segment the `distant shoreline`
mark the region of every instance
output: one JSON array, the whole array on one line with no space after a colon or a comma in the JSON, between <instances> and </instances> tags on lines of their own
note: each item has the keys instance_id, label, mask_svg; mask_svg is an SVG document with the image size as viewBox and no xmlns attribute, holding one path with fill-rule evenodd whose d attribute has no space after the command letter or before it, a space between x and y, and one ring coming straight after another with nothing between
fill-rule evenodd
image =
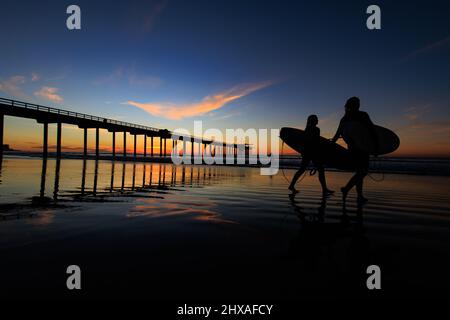
<instances>
[{"instance_id":1,"label":"distant shoreline","mask_svg":"<svg viewBox=\"0 0 450 320\"><path fill-rule=\"evenodd\" d=\"M403 158L399 157L380 157L378 158L372 158L370 172L374 173L422 175L437 176L450 176L450 158L415 158L407 157ZM111 154L100 154L98 160L103 161L135 162L148 163L172 163L170 156L162 157L156 156L149 156L137 155L136 160L132 154L124 158L123 155L118 155L114 158ZM280 156L280 170L295 169L299 167L301 159L299 156ZM19 157L42 158L42 153L38 152L8 151L4 151L4 156L11 157ZM63 153L60 159L68 159L81 160L85 159L81 153ZM262 164L225 164L225 166L260 168ZM47 157L51 159L56 159L56 152L50 152ZM88 155L85 160L96 160L95 155ZM328 168L329 171L342 171L331 168Z\"/></svg>"}]
</instances>

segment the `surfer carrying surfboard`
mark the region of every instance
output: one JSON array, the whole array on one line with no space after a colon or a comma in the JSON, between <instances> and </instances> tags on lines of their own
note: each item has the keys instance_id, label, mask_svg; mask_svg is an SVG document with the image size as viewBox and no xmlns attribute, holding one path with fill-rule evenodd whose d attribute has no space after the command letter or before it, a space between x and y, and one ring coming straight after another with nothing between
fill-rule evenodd
<instances>
[{"instance_id":1,"label":"surfer carrying surfboard","mask_svg":"<svg viewBox=\"0 0 450 320\"><path fill-rule=\"evenodd\" d=\"M370 142L374 147L375 151L373 154L377 155L379 150L377 134L376 133L375 126L367 113L359 110L360 106L360 101L358 97L353 97L348 99L345 105L345 114L342 118L336 133L331 141L335 142L342 136L348 147L355 169L355 173L345 186L341 188L344 204L348 193L356 185L357 199L360 204L368 201L363 195L363 182L365 177L368 173L369 165L370 152L361 147L357 142L358 138L356 128L363 128L367 131L371 141Z\"/></svg>"},{"instance_id":2,"label":"surfer carrying surfboard","mask_svg":"<svg viewBox=\"0 0 450 320\"><path fill-rule=\"evenodd\" d=\"M326 183L325 172L323 163L318 149L320 141L320 130L317 126L318 122L318 117L315 115L310 115L307 120L307 124L305 130L305 139L304 152L302 152L302 161L299 169L294 176L290 185L289 186L289 190L296 192L295 185L299 178L303 175L311 161L313 162L319 174L319 180L322 187L322 191L324 196L328 195L333 193L334 191L328 189Z\"/></svg>"}]
</instances>

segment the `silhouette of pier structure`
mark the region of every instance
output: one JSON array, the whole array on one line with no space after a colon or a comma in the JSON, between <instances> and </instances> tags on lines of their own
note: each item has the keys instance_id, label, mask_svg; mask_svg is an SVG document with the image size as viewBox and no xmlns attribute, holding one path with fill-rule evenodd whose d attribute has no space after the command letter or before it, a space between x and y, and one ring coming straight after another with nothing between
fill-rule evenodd
<instances>
[{"instance_id":1,"label":"silhouette of pier structure","mask_svg":"<svg viewBox=\"0 0 450 320\"><path fill-rule=\"evenodd\" d=\"M57 126L56 147L56 157L60 158L62 154L62 134L63 124L75 125L84 130L83 143L83 154L84 158L88 157L88 129L95 129L95 159L100 159L100 138L99 129L105 129L112 134L112 158L115 159L119 157L123 160L137 160L137 136L143 136L144 145L143 158L138 159L154 158L165 159L167 155L167 140L172 141L172 150L174 150L179 141L183 141L183 154L188 154L187 142L190 143L191 162L194 163L194 158L201 155L202 160L209 146L209 155L214 155L218 152L223 152L223 158L231 156L236 164L239 150L245 150L245 163L248 163L250 146L246 144L232 144L219 141L214 141L192 136L180 135L173 141L173 132L167 130L91 115L9 99L0 98L0 146L3 146L4 130L4 115L32 119L43 125L42 154L44 158L48 157L48 125L55 122ZM116 133L123 133L123 156L118 155L116 151ZM134 137L134 145L132 158L127 155L127 132ZM155 153L154 139L159 137L159 152ZM147 147L148 138L150 138L150 151ZM3 152L3 148L0 148L0 156Z\"/></svg>"}]
</instances>

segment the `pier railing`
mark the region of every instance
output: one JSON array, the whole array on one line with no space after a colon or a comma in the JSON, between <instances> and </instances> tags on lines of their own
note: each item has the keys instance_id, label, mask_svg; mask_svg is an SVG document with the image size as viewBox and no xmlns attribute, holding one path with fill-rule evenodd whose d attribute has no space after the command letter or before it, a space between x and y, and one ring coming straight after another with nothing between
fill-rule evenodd
<instances>
[{"instance_id":1,"label":"pier railing","mask_svg":"<svg viewBox=\"0 0 450 320\"><path fill-rule=\"evenodd\" d=\"M2 98L0 98L0 104L8 105L14 108L20 108L39 111L54 114L76 117L77 118L101 122L111 124L130 127L133 128L152 131L160 131L160 129L152 127L141 125L131 123L97 116L66 110L34 104L21 101Z\"/></svg>"}]
</instances>

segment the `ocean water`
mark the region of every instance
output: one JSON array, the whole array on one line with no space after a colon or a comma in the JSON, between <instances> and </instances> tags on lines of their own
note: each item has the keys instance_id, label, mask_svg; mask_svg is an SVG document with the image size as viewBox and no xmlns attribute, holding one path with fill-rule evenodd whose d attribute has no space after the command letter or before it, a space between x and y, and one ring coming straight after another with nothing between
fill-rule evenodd
<instances>
[{"instance_id":1,"label":"ocean water","mask_svg":"<svg viewBox=\"0 0 450 320\"><path fill-rule=\"evenodd\" d=\"M87 270L87 296L95 298L108 296L164 299L192 297L270 297L276 299L295 299L299 297L340 297L344 295L367 295L365 284L365 269L369 263L381 265L387 295L395 296L399 294L420 295L426 291L443 292L450 282L448 274L450 247L450 177L390 173L376 174L366 179L365 194L370 200L365 206L357 206L354 192L350 193L345 209L339 193L322 199L317 176L307 173L298 185L299 193L292 195L286 188L295 170L283 169L275 176L261 176L258 168L214 166L175 166L171 164L140 163L66 159L61 160L17 157L4 157L2 164L0 183L0 254L3 258L0 273L7 295L35 294L44 290L44 296L59 296L64 290L64 267L75 262ZM350 178L351 172L327 172L328 187L337 191ZM31 274L26 270L31 265L35 266Z\"/></svg>"},{"instance_id":2,"label":"ocean water","mask_svg":"<svg viewBox=\"0 0 450 320\"><path fill-rule=\"evenodd\" d=\"M370 171L378 173L400 173L420 175L425 175L450 176L450 159L446 158L429 158L395 157L372 157L370 163ZM301 156L283 156L280 160L280 166L287 168L295 168L299 166L301 162Z\"/></svg>"}]
</instances>

